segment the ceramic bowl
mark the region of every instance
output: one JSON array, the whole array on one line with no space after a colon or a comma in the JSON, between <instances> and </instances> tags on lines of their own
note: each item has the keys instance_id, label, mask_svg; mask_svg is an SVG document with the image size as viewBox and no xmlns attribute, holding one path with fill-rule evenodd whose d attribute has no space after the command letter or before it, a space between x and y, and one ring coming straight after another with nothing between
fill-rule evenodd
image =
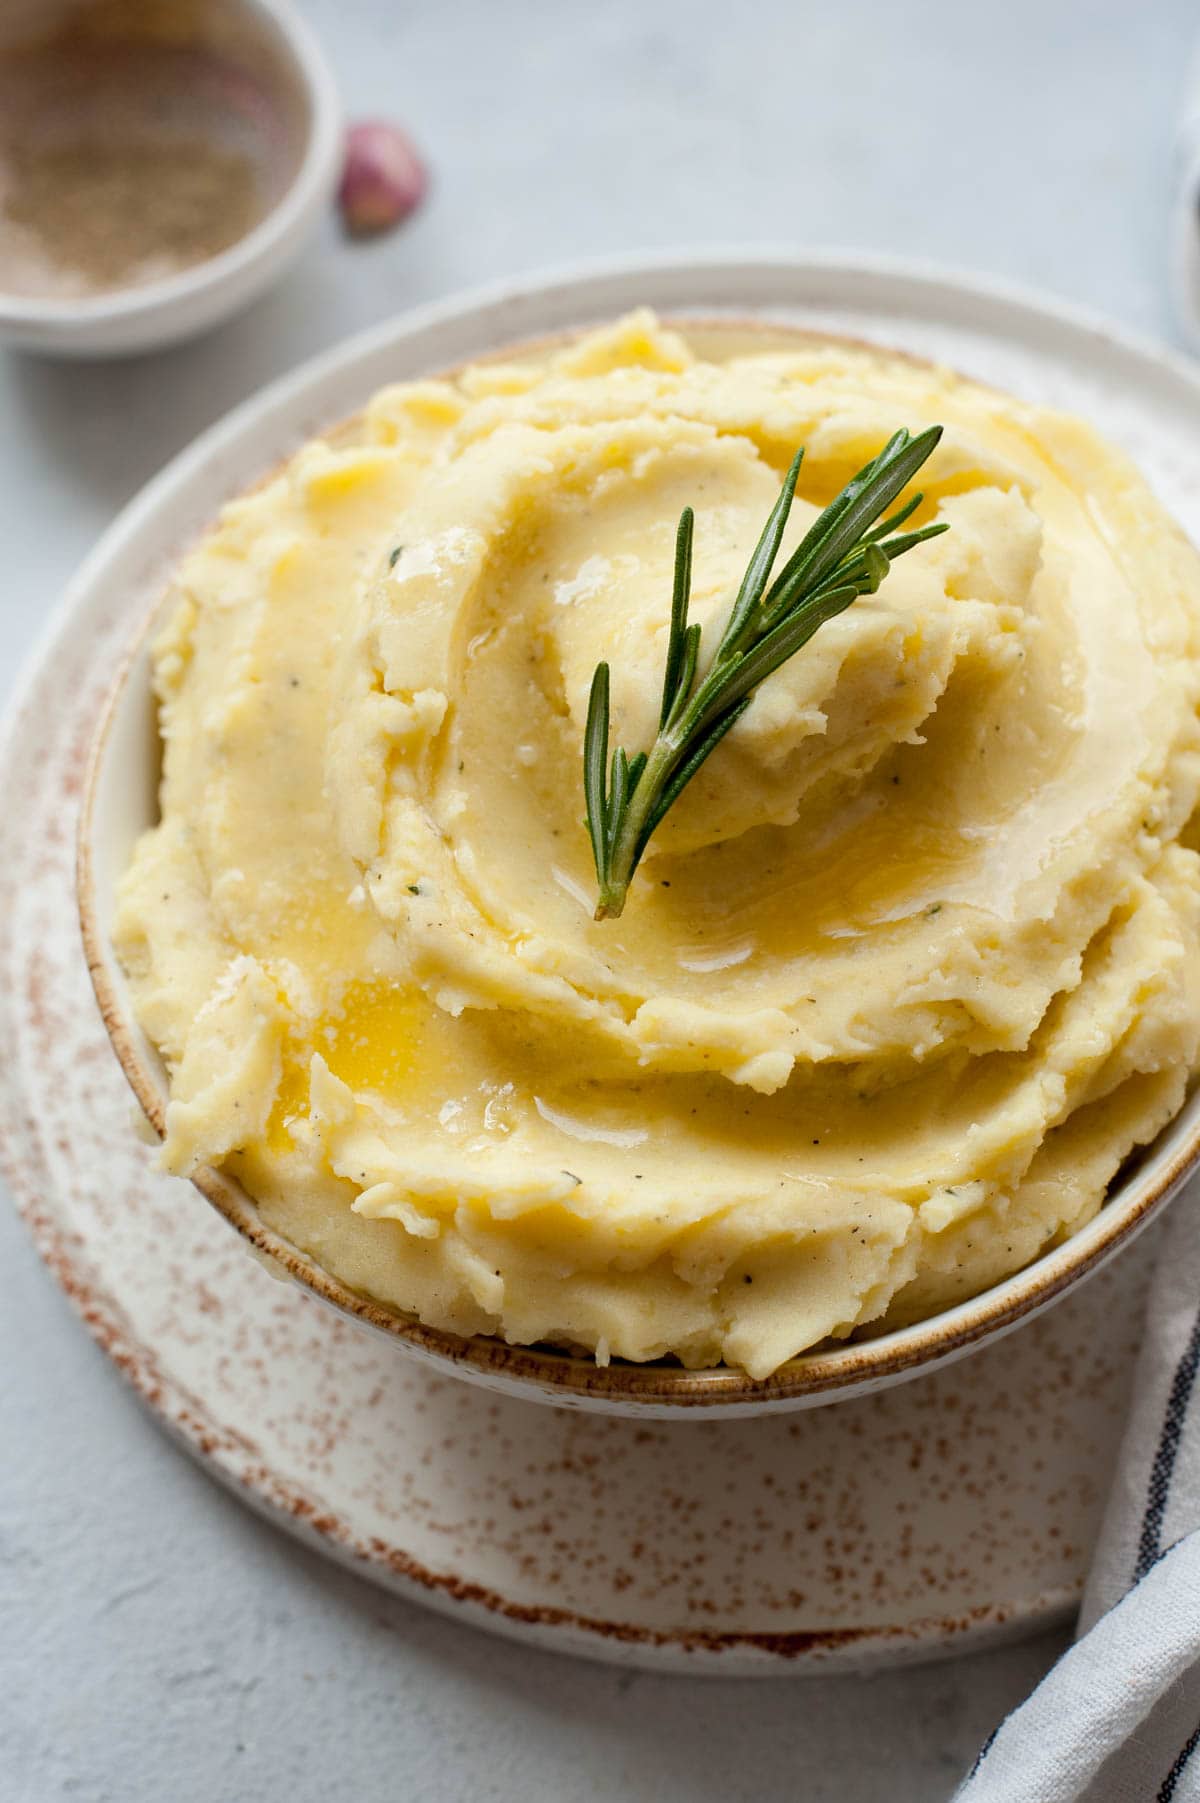
<instances>
[{"instance_id":1,"label":"ceramic bowl","mask_svg":"<svg viewBox=\"0 0 1200 1803\"><path fill-rule=\"evenodd\" d=\"M341 111L333 78L315 37L287 0L186 0L170 21L173 55L180 46L196 59L198 93L185 102L204 128L254 142L272 197L261 220L224 251L179 272L137 285L66 297L7 291L0 270L0 338L16 347L64 356L107 356L142 352L199 334L255 299L299 252L326 213L339 175L342 155ZM0 54L40 45L87 7L89 0L13 0L0 17ZM136 0L120 6L113 0L108 9L120 31L137 42L143 30L162 29L162 12L146 7L144 28Z\"/></svg>"},{"instance_id":2,"label":"ceramic bowl","mask_svg":"<svg viewBox=\"0 0 1200 1803\"><path fill-rule=\"evenodd\" d=\"M748 1415L816 1405L887 1386L960 1356L1032 1317L1086 1277L1133 1237L1176 1191L1200 1159L1200 1097L1194 1095L1159 1139L1122 1173L1094 1220L1014 1276L977 1297L905 1328L809 1351L761 1382L730 1369L684 1370L670 1363L596 1365L590 1358L478 1336L463 1338L440 1332L355 1292L269 1228L240 1184L216 1170L200 1169L193 1182L278 1274L296 1280L314 1295L392 1338L397 1346L448 1372L521 1397L615 1413L663 1416ZM562 285L553 306L527 292L478 305L430 312L336 352L259 396L198 444L142 498L109 539L98 576L112 586L150 540L177 550L227 496L228 468L264 468L324 422L344 417L384 380L444 369L471 356L498 352L516 336L572 318L578 325L625 303L597 280ZM148 646L155 619L143 622L97 724L84 783L78 842L78 899L84 942L94 988L114 1050L155 1133L163 1133L167 1086L162 1062L136 1022L125 978L110 947L114 889L139 833L156 819L159 755ZM764 322L705 319L701 335ZM667 302L680 285L660 284Z\"/></svg>"}]
</instances>

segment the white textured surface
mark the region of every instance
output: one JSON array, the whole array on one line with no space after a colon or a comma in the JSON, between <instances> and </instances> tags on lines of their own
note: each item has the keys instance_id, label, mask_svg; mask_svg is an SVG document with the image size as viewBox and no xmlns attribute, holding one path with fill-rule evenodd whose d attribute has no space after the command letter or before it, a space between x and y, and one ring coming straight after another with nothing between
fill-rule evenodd
<instances>
[{"instance_id":1,"label":"white textured surface","mask_svg":"<svg viewBox=\"0 0 1200 1803\"><path fill-rule=\"evenodd\" d=\"M878 0L844 0L830 8L784 0L743 8L657 0L397 8L380 0L310 0L354 112L399 112L429 150L437 186L428 211L404 233L373 248L345 249L332 232L283 289L202 345L120 368L0 362L0 668L6 681L70 568L118 506L172 451L249 388L362 323L465 283L578 254L717 239L841 245L915 253L1043 284L1153 332L1165 327L1163 264L1171 117L1195 11L1189 0L1157 0L1132 20L1125 0L1015 0L1002 13L945 0L911 0L901 20ZM871 1680L717 1686L620 1674L519 1651L389 1602L317 1562L246 1515L161 1439L78 1328L7 1211L1 1212L0 1773L18 1801L300 1803L333 1797L718 1799L793 1797L849 1803L946 1797L977 1743L1055 1654L1057 1641Z\"/></svg>"}]
</instances>

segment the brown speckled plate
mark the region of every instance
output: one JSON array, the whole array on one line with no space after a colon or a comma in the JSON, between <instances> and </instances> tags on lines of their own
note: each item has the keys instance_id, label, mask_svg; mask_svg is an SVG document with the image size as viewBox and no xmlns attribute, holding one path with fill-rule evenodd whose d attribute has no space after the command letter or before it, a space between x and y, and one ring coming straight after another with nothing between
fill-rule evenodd
<instances>
[{"instance_id":1,"label":"brown speckled plate","mask_svg":"<svg viewBox=\"0 0 1200 1803\"><path fill-rule=\"evenodd\" d=\"M86 745L122 647L180 545L232 493L324 421L346 415L382 381L648 301L667 312L755 311L942 356L973 374L1088 414L1127 444L1189 530L1200 525L1200 408L1195 385L1154 354L1028 301L913 271L780 259L656 265L549 283L408 319L288 380L255 415L220 426L133 505L82 574L32 669L0 757L0 782L23 802L0 820L0 1160L44 1255L95 1335L166 1426L251 1504L384 1584L482 1625L570 1650L667 1669L768 1674L936 1654L1042 1625L1076 1601L1120 1433L1153 1231L1050 1313L974 1357L894 1390L779 1419L646 1423L555 1409L495 1395L430 1371L263 1269L192 1187L157 1175L133 1128L133 1105L95 1010L80 947L72 889L74 818Z\"/></svg>"}]
</instances>

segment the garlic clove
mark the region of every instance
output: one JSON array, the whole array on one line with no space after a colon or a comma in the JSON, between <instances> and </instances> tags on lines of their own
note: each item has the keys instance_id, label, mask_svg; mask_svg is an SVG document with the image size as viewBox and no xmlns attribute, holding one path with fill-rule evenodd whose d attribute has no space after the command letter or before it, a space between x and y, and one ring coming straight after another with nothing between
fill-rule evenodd
<instances>
[{"instance_id":1,"label":"garlic clove","mask_svg":"<svg viewBox=\"0 0 1200 1803\"><path fill-rule=\"evenodd\" d=\"M396 126L383 122L365 122L352 126L347 133L346 154L338 201L345 227L353 236L367 236L389 230L411 215L420 206L428 187L428 169L408 135Z\"/></svg>"}]
</instances>

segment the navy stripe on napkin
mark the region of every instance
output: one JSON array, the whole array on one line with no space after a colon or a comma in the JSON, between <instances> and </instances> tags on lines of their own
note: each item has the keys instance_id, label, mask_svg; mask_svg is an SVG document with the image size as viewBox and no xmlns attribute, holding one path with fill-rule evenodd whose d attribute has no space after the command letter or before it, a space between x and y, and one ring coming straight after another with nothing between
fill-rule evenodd
<instances>
[{"instance_id":1,"label":"navy stripe on napkin","mask_svg":"<svg viewBox=\"0 0 1200 1803\"><path fill-rule=\"evenodd\" d=\"M1200 1315L1198 1313L1182 1358L1174 1373L1159 1441L1151 1471L1134 1576L1135 1583L1145 1576L1160 1555L1162 1531L1185 1420L1200 1365Z\"/></svg>"},{"instance_id":2,"label":"navy stripe on napkin","mask_svg":"<svg viewBox=\"0 0 1200 1803\"><path fill-rule=\"evenodd\" d=\"M1179 1780L1200 1743L1200 1725L1198 1725L1180 1751L1157 1794L1156 1803L1170 1803L1175 1795Z\"/></svg>"}]
</instances>

